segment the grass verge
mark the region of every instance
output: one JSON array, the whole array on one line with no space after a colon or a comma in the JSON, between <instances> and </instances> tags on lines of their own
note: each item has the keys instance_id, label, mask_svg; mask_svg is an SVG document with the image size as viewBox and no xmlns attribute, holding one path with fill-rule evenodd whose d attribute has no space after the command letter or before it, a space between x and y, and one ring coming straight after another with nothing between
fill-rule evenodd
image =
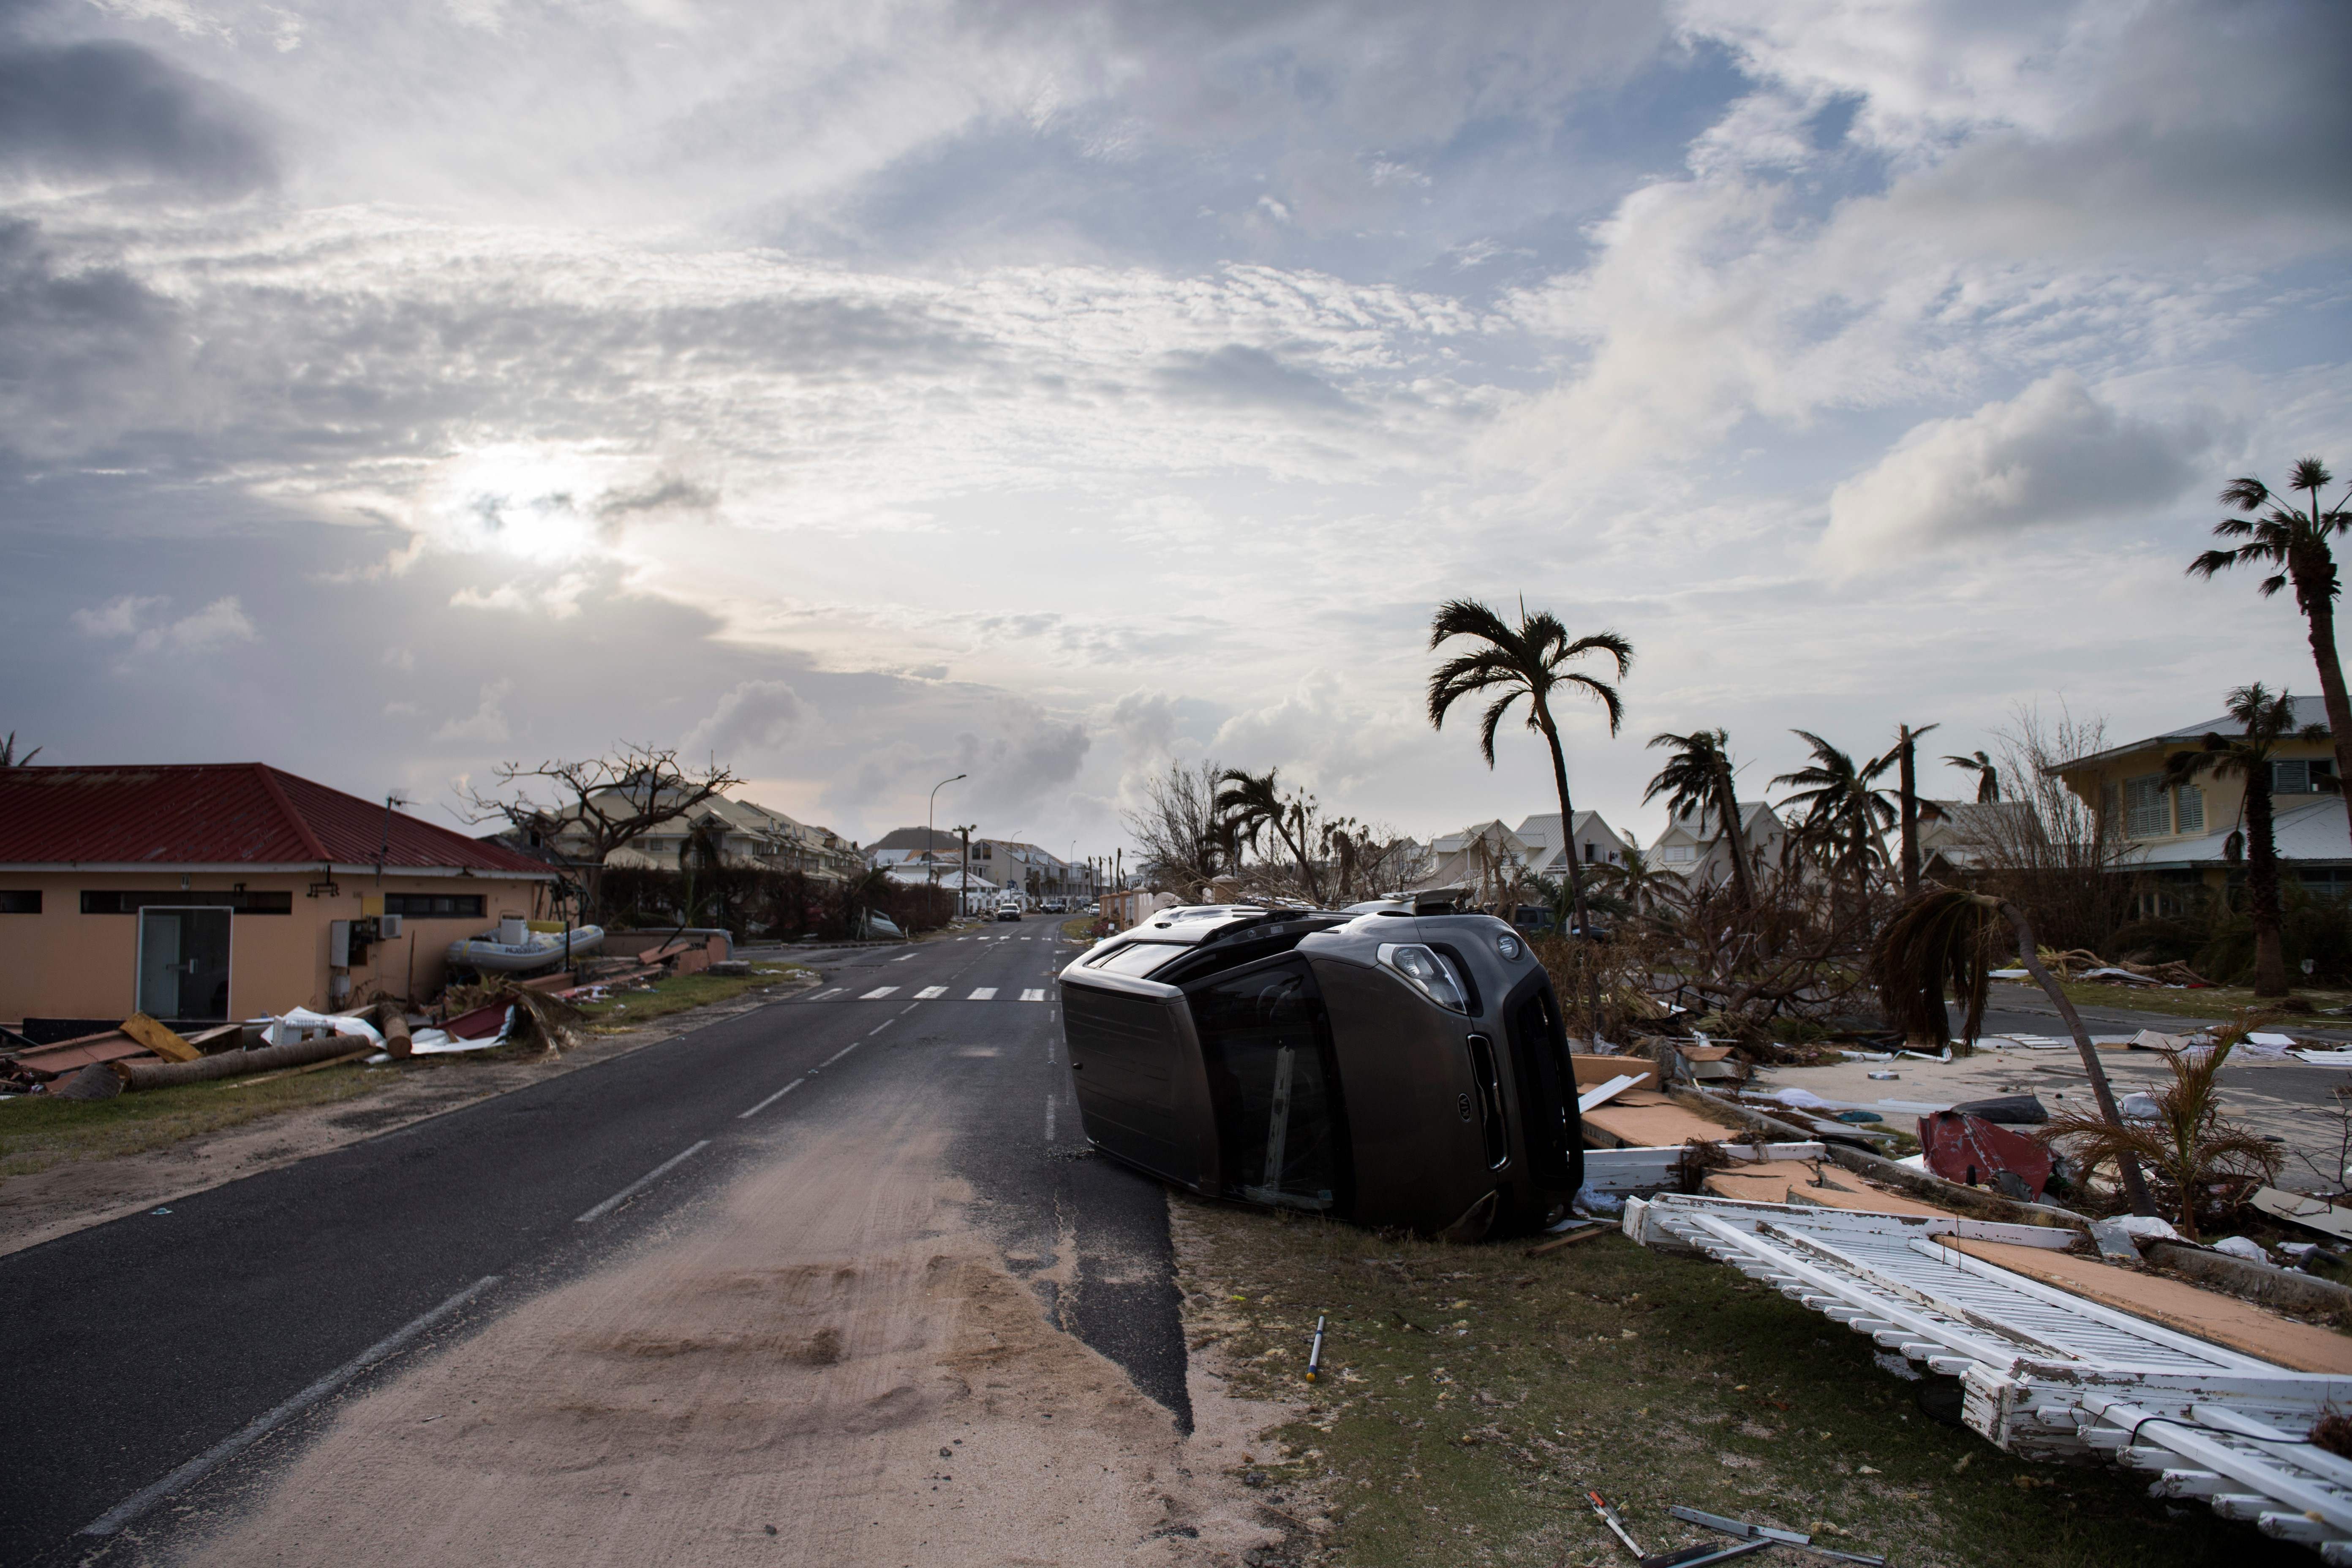
<instances>
[{"instance_id":1,"label":"grass verge","mask_svg":"<svg viewBox=\"0 0 2352 1568\"><path fill-rule=\"evenodd\" d=\"M814 973L802 964L756 964L749 976L724 976L705 973L662 978L648 990L625 992L604 1002L582 1005L596 1033L609 1033L635 1026L655 1018L728 1000L798 979Z\"/></svg>"},{"instance_id":2,"label":"grass verge","mask_svg":"<svg viewBox=\"0 0 2352 1568\"><path fill-rule=\"evenodd\" d=\"M70 1101L35 1097L0 1103L0 1179L28 1174L62 1163L143 1153L283 1111L332 1103L373 1089L391 1076L354 1063L233 1089L238 1079L219 1080L147 1090L97 1101Z\"/></svg>"},{"instance_id":3,"label":"grass verge","mask_svg":"<svg viewBox=\"0 0 2352 1568\"><path fill-rule=\"evenodd\" d=\"M1302 1405L1301 1416L1234 1467L1305 1525L1292 1547L1311 1561L1361 1568L1469 1563L1563 1568L1628 1561L1582 1500L1588 1488L1614 1502L1645 1551L1658 1552L1701 1537L1664 1512L1673 1503L1812 1532L1826 1545L1885 1553L1895 1563L2090 1568L2090 1564L2309 1563L2309 1554L2210 1513L2149 1500L2144 1478L2104 1469L2029 1466L1921 1412L1915 1384L1881 1369L1872 1342L1717 1265L1648 1252L1612 1234L1532 1260L1519 1244L1472 1247L1391 1237L1308 1218L1223 1208L1173 1195L1189 1334L1194 1349L1218 1344L1233 1394ZM1329 1317L1324 1378L1311 1386L1302 1377L1317 1313Z\"/></svg>"}]
</instances>

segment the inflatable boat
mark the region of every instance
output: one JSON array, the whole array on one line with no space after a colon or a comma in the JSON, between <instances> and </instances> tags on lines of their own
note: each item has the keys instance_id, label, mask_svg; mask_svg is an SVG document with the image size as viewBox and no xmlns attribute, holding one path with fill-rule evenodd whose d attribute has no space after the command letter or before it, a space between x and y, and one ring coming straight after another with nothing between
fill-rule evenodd
<instances>
[{"instance_id":1,"label":"inflatable boat","mask_svg":"<svg viewBox=\"0 0 2352 1568\"><path fill-rule=\"evenodd\" d=\"M594 925L575 926L567 933L562 931L533 931L524 920L502 920L499 928L450 943L447 952L448 963L485 973L520 973L552 966L593 952L604 941L604 929Z\"/></svg>"},{"instance_id":2,"label":"inflatable boat","mask_svg":"<svg viewBox=\"0 0 2352 1568\"><path fill-rule=\"evenodd\" d=\"M1550 982L1517 931L1494 917L1381 904L1333 912L1213 905L1164 910L1097 945L1060 973L1060 991L1072 1081L1087 1139L1103 1154L1202 1195L1467 1239L1545 1226L1564 1215L1583 1178L1582 1134L1562 1011Z\"/></svg>"}]
</instances>

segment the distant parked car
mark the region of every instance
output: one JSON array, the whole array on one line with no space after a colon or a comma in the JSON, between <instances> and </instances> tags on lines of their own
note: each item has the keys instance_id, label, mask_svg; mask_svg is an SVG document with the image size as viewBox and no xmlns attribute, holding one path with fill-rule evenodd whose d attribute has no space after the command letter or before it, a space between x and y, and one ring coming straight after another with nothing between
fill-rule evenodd
<instances>
[{"instance_id":1,"label":"distant parked car","mask_svg":"<svg viewBox=\"0 0 2352 1568\"><path fill-rule=\"evenodd\" d=\"M1550 934L1558 929L1559 923L1555 911L1548 905L1522 904L1516 907L1511 918L1511 923L1519 930L1532 935Z\"/></svg>"},{"instance_id":2,"label":"distant parked car","mask_svg":"<svg viewBox=\"0 0 2352 1568\"><path fill-rule=\"evenodd\" d=\"M1017 921L1024 918L1024 911L1023 900L1018 894L1007 893L1001 897L997 904L994 917L997 921Z\"/></svg>"}]
</instances>

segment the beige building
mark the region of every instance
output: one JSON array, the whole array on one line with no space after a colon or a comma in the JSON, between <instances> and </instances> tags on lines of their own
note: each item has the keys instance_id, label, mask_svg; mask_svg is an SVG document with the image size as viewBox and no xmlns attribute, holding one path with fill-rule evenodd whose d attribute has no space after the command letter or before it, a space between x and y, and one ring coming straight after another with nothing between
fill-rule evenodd
<instances>
[{"instance_id":1,"label":"beige building","mask_svg":"<svg viewBox=\"0 0 2352 1568\"><path fill-rule=\"evenodd\" d=\"M2168 910L2189 888L2222 889L2242 868L2244 781L2206 773L2194 784L2167 785L2162 773L2168 755L2198 749L2205 734L2240 735L2242 726L2225 715L2065 763L2056 770L2065 784L2126 846L2117 869L2148 876ZM2352 840L2343 795L2330 788L2336 775L2333 742L2325 738L2281 742L2272 766L2274 841L2284 871L2314 891L2338 897L2352 893ZM2322 700L2315 696L2294 699L2297 727L2326 722Z\"/></svg>"},{"instance_id":2,"label":"beige building","mask_svg":"<svg viewBox=\"0 0 2352 1568\"><path fill-rule=\"evenodd\" d=\"M20 767L0 770L0 1019L61 1018L119 1021L135 1010L177 1022L223 1021L380 994L425 1000L442 989L448 943L492 927L501 916L541 917L555 870L516 853L258 763L95 768Z\"/></svg>"},{"instance_id":3,"label":"beige building","mask_svg":"<svg viewBox=\"0 0 2352 1568\"><path fill-rule=\"evenodd\" d=\"M682 848L691 834L715 830L722 860L727 864L799 871L822 880L845 881L858 875L866 865L856 846L825 827L807 825L771 808L721 795L706 800L606 857L606 866L676 870ZM586 838L576 831L559 828L551 839L554 851L576 860L589 852ZM599 807L619 817L634 808L623 792L612 791L593 798ZM576 821L577 808L565 815Z\"/></svg>"}]
</instances>

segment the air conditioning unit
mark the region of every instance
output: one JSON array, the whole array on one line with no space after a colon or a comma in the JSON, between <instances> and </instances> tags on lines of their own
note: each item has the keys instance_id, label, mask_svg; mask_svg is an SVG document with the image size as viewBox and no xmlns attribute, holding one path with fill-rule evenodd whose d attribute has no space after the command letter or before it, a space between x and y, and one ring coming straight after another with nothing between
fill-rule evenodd
<instances>
[{"instance_id":1,"label":"air conditioning unit","mask_svg":"<svg viewBox=\"0 0 2352 1568\"><path fill-rule=\"evenodd\" d=\"M402 933L404 917L399 914L386 914L378 918L378 925L381 936L388 940L399 937Z\"/></svg>"}]
</instances>

